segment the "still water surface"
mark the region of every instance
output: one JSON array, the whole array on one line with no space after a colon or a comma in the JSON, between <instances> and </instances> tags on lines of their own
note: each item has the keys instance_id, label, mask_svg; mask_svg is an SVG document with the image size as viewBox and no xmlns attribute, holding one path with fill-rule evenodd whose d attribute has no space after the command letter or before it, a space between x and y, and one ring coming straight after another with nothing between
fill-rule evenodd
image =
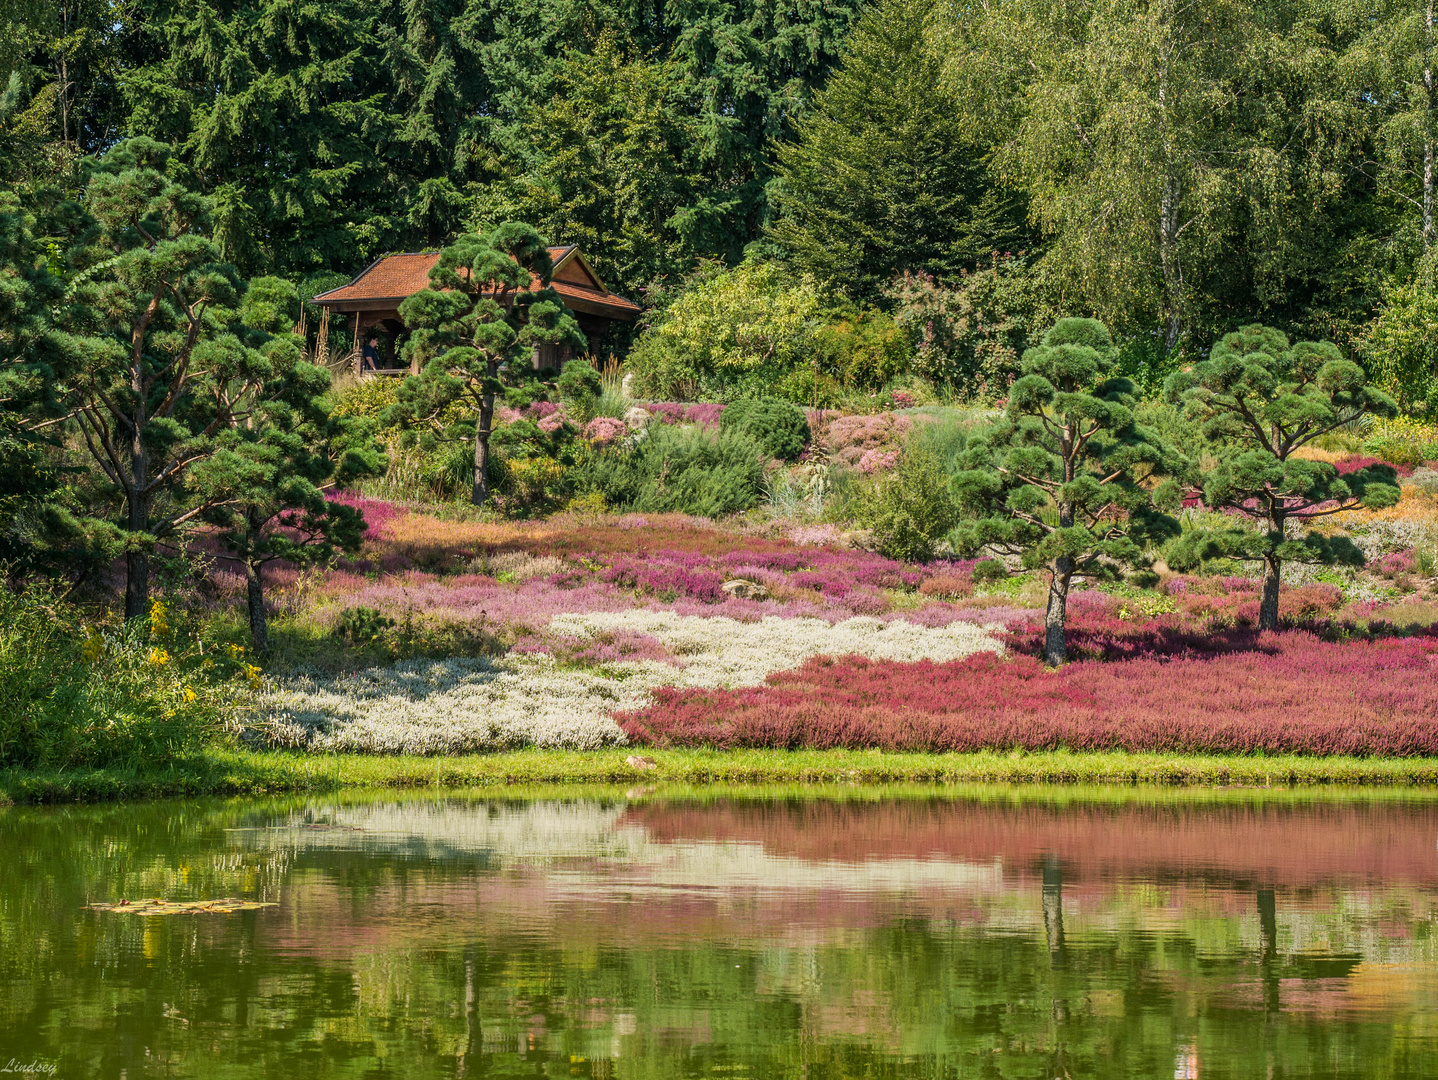
<instances>
[{"instance_id":1,"label":"still water surface","mask_svg":"<svg viewBox=\"0 0 1438 1080\"><path fill-rule=\"evenodd\" d=\"M1397 794L1320 798L1288 794L982 790L703 795L646 791L506 797L345 797L0 811L0 1071L36 1065L48 1076L79 1077L846 1077L1438 1077L1438 803ZM274 905L236 914L150 916L86 909L87 903L156 897L177 900L241 897Z\"/></svg>"}]
</instances>

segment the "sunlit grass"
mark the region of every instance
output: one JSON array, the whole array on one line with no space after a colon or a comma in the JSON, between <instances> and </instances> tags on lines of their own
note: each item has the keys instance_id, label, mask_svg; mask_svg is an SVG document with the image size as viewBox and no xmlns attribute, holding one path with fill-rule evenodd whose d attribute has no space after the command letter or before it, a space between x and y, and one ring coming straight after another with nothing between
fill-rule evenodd
<instances>
[{"instance_id":1,"label":"sunlit grass","mask_svg":"<svg viewBox=\"0 0 1438 1080\"><path fill-rule=\"evenodd\" d=\"M616 748L594 751L528 749L495 754L442 757L308 754L219 750L157 770L0 771L0 800L20 803L96 801L168 796L251 795L367 789L454 791L465 789L519 789L535 785L624 785L627 791L657 785L826 785L1083 784L1271 788L1326 786L1388 786L1427 791L1438 782L1438 759L1154 754L986 751L968 754L914 754L877 751L665 750ZM637 753L654 762L653 768L636 767L626 760Z\"/></svg>"}]
</instances>

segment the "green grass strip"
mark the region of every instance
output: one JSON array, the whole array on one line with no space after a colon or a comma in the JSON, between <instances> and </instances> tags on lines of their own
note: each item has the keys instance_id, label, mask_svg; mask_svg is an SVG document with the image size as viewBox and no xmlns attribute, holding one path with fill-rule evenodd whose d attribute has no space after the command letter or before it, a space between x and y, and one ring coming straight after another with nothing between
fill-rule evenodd
<instances>
[{"instance_id":1,"label":"green grass strip","mask_svg":"<svg viewBox=\"0 0 1438 1080\"><path fill-rule=\"evenodd\" d=\"M889 753L880 751L684 750L641 750L656 766L642 770L626 763L630 750L575 751L528 749L501 753L450 757L319 755L279 752L217 751L158 770L0 771L0 801L15 803L116 801L159 797L333 792L348 788L417 789L511 788L538 784L692 787L762 785L1023 784L1144 785L1270 788L1323 785L1419 787L1438 784L1438 758L1409 759L1225 756L1054 751L1029 753L988 751L968 754Z\"/></svg>"}]
</instances>

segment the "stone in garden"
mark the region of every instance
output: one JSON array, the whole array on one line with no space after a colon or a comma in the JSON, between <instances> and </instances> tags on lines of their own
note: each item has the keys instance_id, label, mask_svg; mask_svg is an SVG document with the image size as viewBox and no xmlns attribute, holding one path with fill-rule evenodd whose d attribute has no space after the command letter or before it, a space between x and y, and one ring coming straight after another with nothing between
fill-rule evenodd
<instances>
[{"instance_id":1,"label":"stone in garden","mask_svg":"<svg viewBox=\"0 0 1438 1080\"><path fill-rule=\"evenodd\" d=\"M768 598L768 590L764 585L745 579L733 579L722 584L720 588L732 598L762 600Z\"/></svg>"},{"instance_id":2,"label":"stone in garden","mask_svg":"<svg viewBox=\"0 0 1438 1080\"><path fill-rule=\"evenodd\" d=\"M634 755L628 755L625 760L628 765L634 768L642 770L650 770L657 767L657 762L652 758Z\"/></svg>"},{"instance_id":3,"label":"stone in garden","mask_svg":"<svg viewBox=\"0 0 1438 1080\"><path fill-rule=\"evenodd\" d=\"M631 406L624 414L624 421L628 427L634 430L641 429L647 425L652 418L652 414L647 410L639 406Z\"/></svg>"}]
</instances>

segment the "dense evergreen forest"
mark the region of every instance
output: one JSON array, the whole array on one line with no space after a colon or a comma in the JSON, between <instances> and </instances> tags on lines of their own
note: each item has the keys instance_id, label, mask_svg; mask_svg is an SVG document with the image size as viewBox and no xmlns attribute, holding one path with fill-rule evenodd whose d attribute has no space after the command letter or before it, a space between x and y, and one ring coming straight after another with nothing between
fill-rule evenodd
<instances>
[{"instance_id":1,"label":"dense evergreen forest","mask_svg":"<svg viewBox=\"0 0 1438 1080\"><path fill-rule=\"evenodd\" d=\"M1373 364L1425 368L1428 345L1410 339L1432 316L1425 259L1434 241L1432 15L1420 0L1016 0L982 5L850 0L602 0L439 0L374 4L348 0L61 0L56 5L7 0L0 159L7 184L33 200L48 188L79 195L86 159L133 135L172 146L171 177L211 200L207 230L219 256L246 278L276 274L309 291L351 275L382 252L438 246L466 227L524 220L553 242L579 243L613 289L642 297L693 272L701 260L769 259L810 274L835 299L895 310L895 278L931 275L949 286L976 272L986 279L968 300L996 318L1046 324L1052 314L1092 314L1127 336L1155 335L1162 348L1204 349L1217 333L1255 319L1356 348ZM67 229L50 221L39 232L64 247Z\"/></svg>"}]
</instances>

